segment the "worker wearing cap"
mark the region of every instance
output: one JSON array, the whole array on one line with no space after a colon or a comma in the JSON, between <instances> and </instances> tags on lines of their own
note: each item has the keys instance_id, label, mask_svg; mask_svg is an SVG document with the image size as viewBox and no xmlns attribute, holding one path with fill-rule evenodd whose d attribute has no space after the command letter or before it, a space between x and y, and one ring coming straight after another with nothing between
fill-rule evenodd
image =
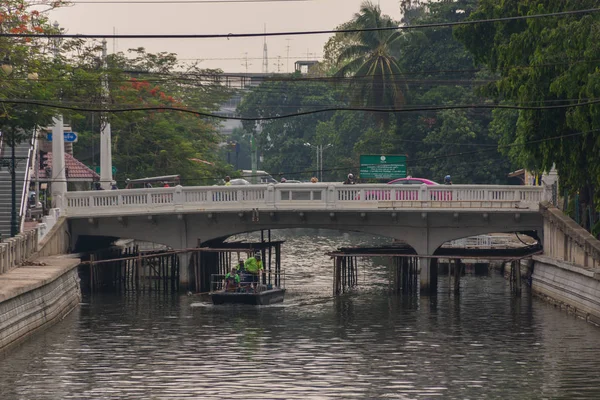
<instances>
[{"instance_id":1,"label":"worker wearing cap","mask_svg":"<svg viewBox=\"0 0 600 400\"><path fill-rule=\"evenodd\" d=\"M244 266L246 274L249 274L251 278L251 283L255 283L259 282L259 278L262 273L264 269L260 253L256 253L254 257L250 257L245 261Z\"/></svg>"}]
</instances>

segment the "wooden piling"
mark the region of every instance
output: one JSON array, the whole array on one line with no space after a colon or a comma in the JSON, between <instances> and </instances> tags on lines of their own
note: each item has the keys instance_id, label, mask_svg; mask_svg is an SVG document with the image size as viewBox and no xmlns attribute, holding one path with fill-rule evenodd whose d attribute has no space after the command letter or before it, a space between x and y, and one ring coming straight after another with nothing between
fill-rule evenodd
<instances>
[{"instance_id":1,"label":"wooden piling","mask_svg":"<svg viewBox=\"0 0 600 400\"><path fill-rule=\"evenodd\" d=\"M522 282L520 269L521 265L520 260L514 260L513 263L512 268L515 272L515 295L519 296L521 295L522 287Z\"/></svg>"},{"instance_id":2,"label":"wooden piling","mask_svg":"<svg viewBox=\"0 0 600 400\"><path fill-rule=\"evenodd\" d=\"M455 259L454 262L454 293L459 295L460 291L460 284L461 268L461 264L459 259Z\"/></svg>"}]
</instances>

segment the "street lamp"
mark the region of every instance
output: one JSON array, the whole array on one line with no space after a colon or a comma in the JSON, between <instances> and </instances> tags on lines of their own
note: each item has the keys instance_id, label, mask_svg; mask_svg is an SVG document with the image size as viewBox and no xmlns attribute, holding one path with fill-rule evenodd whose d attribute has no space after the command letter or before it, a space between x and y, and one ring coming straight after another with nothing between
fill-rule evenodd
<instances>
[{"instance_id":1,"label":"street lamp","mask_svg":"<svg viewBox=\"0 0 600 400\"><path fill-rule=\"evenodd\" d=\"M304 146L314 148L316 149L316 155L317 169L319 176L320 181L322 182L323 180L323 152L324 148L328 148L334 145L330 144L322 145L324 144L317 145L313 145L305 141Z\"/></svg>"},{"instance_id":2,"label":"street lamp","mask_svg":"<svg viewBox=\"0 0 600 400\"><path fill-rule=\"evenodd\" d=\"M305 141L304 146L317 149L316 150L316 173L317 175L320 169L319 166L319 145L314 146L311 144Z\"/></svg>"}]
</instances>

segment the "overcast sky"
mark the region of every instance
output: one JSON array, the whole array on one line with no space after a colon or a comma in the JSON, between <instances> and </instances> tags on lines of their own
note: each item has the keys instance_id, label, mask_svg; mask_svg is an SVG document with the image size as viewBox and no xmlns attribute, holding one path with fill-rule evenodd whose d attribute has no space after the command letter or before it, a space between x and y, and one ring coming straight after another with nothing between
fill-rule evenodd
<instances>
[{"instance_id":1,"label":"overcast sky","mask_svg":"<svg viewBox=\"0 0 600 400\"><path fill-rule=\"evenodd\" d=\"M351 19L358 10L363 0L316 0L301 2L240 3L222 4L169 4L168 0L161 4L83 4L73 0L73 5L53 12L50 16L71 34L112 34L114 28L120 34L218 34L263 32L265 23L268 32L334 29L338 25ZM167 51L177 53L180 59L202 59L201 67L220 68L227 72L246 72L243 58L248 54L249 72L262 72L263 38L241 38L237 39L188 39L118 40L115 45L118 52L129 48L142 46L151 52ZM289 41L284 37L267 38L270 71L277 71L278 57L282 57L279 68L282 73L293 68L294 61L301 59L321 57L328 35L291 36ZM379 0L382 11L396 19L400 19L399 0ZM288 43L290 59L288 67L286 60ZM113 41L109 39L109 53L113 48Z\"/></svg>"}]
</instances>

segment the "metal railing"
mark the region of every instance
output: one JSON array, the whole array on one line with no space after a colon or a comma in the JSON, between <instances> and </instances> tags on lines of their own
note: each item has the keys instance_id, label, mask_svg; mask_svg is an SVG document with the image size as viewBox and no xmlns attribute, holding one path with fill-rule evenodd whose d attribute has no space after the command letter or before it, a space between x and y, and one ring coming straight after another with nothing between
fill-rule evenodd
<instances>
[{"instance_id":1,"label":"metal railing","mask_svg":"<svg viewBox=\"0 0 600 400\"><path fill-rule=\"evenodd\" d=\"M256 286L256 289L253 289L253 283L245 280L245 277L249 276L249 274L240 273L240 278L241 280L236 289L231 291L233 293L259 293L266 290L277 289L285 289L285 271L282 270L278 273L274 271L267 271L261 276L260 281ZM225 290L225 274L212 274L211 277L210 288L210 292L216 292Z\"/></svg>"},{"instance_id":2,"label":"metal railing","mask_svg":"<svg viewBox=\"0 0 600 400\"><path fill-rule=\"evenodd\" d=\"M26 213L29 202L29 189L31 178L31 174L32 158L34 158L37 153L37 147L38 141L37 136L37 132L34 128L33 136L30 143L25 171L21 200L19 211L20 224L19 225L19 232L23 232L26 217Z\"/></svg>"},{"instance_id":3,"label":"metal railing","mask_svg":"<svg viewBox=\"0 0 600 400\"><path fill-rule=\"evenodd\" d=\"M406 208L421 209L517 209L537 211L541 201L545 200L546 193L543 187L533 186L456 185L450 186L399 186L382 184L376 185L306 184L188 187L157 188L101 191L68 192L66 196L66 216L71 217L85 217L103 215L120 215L155 212L160 213L206 210L224 211L306 209L352 210L357 209L402 209Z\"/></svg>"}]
</instances>

